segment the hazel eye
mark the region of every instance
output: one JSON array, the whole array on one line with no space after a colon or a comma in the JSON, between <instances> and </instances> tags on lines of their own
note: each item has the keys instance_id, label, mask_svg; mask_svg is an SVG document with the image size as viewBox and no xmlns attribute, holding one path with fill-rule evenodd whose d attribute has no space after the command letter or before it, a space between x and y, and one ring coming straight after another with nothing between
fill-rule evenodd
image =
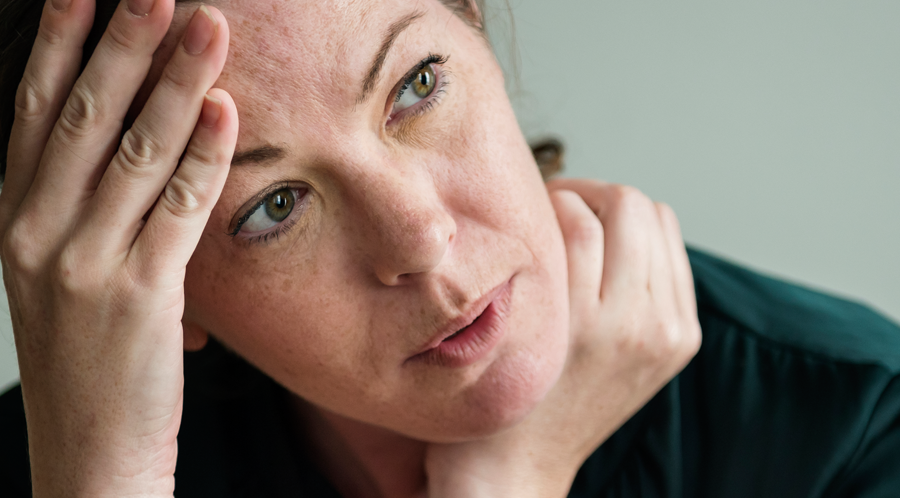
<instances>
[{"instance_id":1,"label":"hazel eye","mask_svg":"<svg viewBox=\"0 0 900 498\"><path fill-rule=\"evenodd\" d=\"M435 75L432 66L428 65L418 72L416 78L412 83L412 87L417 96L421 98L427 97L433 90L435 86Z\"/></svg>"},{"instance_id":2,"label":"hazel eye","mask_svg":"<svg viewBox=\"0 0 900 498\"><path fill-rule=\"evenodd\" d=\"M251 213L240 227L240 231L252 233L258 232L269 229L276 226L287 218L293 210L297 199L296 198L295 189L289 188L284 188L271 194Z\"/></svg>"},{"instance_id":3,"label":"hazel eye","mask_svg":"<svg viewBox=\"0 0 900 498\"><path fill-rule=\"evenodd\" d=\"M428 64L420 69L409 83L403 86L399 91L393 108L393 112L398 112L408 108L418 103L426 98L433 93L436 87L437 78L432 64Z\"/></svg>"}]
</instances>

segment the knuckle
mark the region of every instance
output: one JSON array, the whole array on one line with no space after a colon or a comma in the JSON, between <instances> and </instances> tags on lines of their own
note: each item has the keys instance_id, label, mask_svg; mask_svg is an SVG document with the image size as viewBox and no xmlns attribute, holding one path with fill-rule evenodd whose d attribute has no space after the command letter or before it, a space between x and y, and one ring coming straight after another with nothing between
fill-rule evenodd
<instances>
[{"instance_id":1,"label":"knuckle","mask_svg":"<svg viewBox=\"0 0 900 498\"><path fill-rule=\"evenodd\" d=\"M31 225L17 220L10 225L2 241L2 256L4 264L11 270L27 276L35 275L40 271L41 261L39 254L39 244L34 235Z\"/></svg>"},{"instance_id":2,"label":"knuckle","mask_svg":"<svg viewBox=\"0 0 900 498\"><path fill-rule=\"evenodd\" d=\"M15 117L16 121L29 122L33 122L46 118L45 113L48 106L49 100L46 95L41 92L38 85L35 84L32 76L27 71L19 85L16 95L14 107Z\"/></svg>"},{"instance_id":3,"label":"knuckle","mask_svg":"<svg viewBox=\"0 0 900 498\"><path fill-rule=\"evenodd\" d=\"M636 227L641 227L645 229L659 224L659 219L653 201L639 190L633 187L623 186L619 191L616 197L615 211L617 216Z\"/></svg>"},{"instance_id":4,"label":"knuckle","mask_svg":"<svg viewBox=\"0 0 900 498\"><path fill-rule=\"evenodd\" d=\"M190 68L185 65L172 63L166 67L161 78L161 83L170 87L179 93L187 93L193 91L196 86L196 78Z\"/></svg>"},{"instance_id":5,"label":"knuckle","mask_svg":"<svg viewBox=\"0 0 900 498\"><path fill-rule=\"evenodd\" d=\"M661 220L666 226L673 227L678 227L678 221L677 216L675 212L672 207L665 203L661 202L655 203L658 214Z\"/></svg>"},{"instance_id":6,"label":"knuckle","mask_svg":"<svg viewBox=\"0 0 900 498\"><path fill-rule=\"evenodd\" d=\"M702 343L702 330L698 322L692 322L687 328L684 343L685 353L690 357L692 357L698 353Z\"/></svg>"},{"instance_id":7,"label":"knuckle","mask_svg":"<svg viewBox=\"0 0 900 498\"><path fill-rule=\"evenodd\" d=\"M622 209L628 212L639 212L647 209L651 202L640 190L634 187L626 185L619 185L614 190L616 204Z\"/></svg>"},{"instance_id":8,"label":"knuckle","mask_svg":"<svg viewBox=\"0 0 900 498\"><path fill-rule=\"evenodd\" d=\"M644 309L644 311L635 310L624 317L622 323L624 329L634 331L623 335L620 347L626 350L632 351L648 358L654 362L662 362L669 361L683 349L686 335L683 325L676 319L671 319L658 312L651 311Z\"/></svg>"},{"instance_id":9,"label":"knuckle","mask_svg":"<svg viewBox=\"0 0 900 498\"><path fill-rule=\"evenodd\" d=\"M660 359L666 359L681 365L694 356L699 349L700 339L699 326L694 323L686 323L682 321L673 319L668 321L660 321L655 340L658 346L655 356Z\"/></svg>"},{"instance_id":10,"label":"knuckle","mask_svg":"<svg viewBox=\"0 0 900 498\"><path fill-rule=\"evenodd\" d=\"M76 245L70 244L61 250L52 267L52 274L57 290L68 296L90 296L100 294L108 290L102 264L91 257L86 257L83 250Z\"/></svg>"},{"instance_id":11,"label":"knuckle","mask_svg":"<svg viewBox=\"0 0 900 498\"><path fill-rule=\"evenodd\" d=\"M593 216L581 216L572 222L569 233L569 238L574 242L586 245L596 244L603 240L603 227L599 220Z\"/></svg>"},{"instance_id":12,"label":"knuckle","mask_svg":"<svg viewBox=\"0 0 900 498\"><path fill-rule=\"evenodd\" d=\"M225 152L218 148L211 147L207 144L202 144L192 140L188 146L185 156L186 161L198 163L202 165L215 165L226 164L228 161L228 157Z\"/></svg>"},{"instance_id":13,"label":"knuckle","mask_svg":"<svg viewBox=\"0 0 900 498\"><path fill-rule=\"evenodd\" d=\"M158 265L149 265L137 260L131 260L123 268L122 288L125 290L122 292L123 296L131 296L145 302L154 299L153 292L157 289L168 287L169 283L168 278L170 274Z\"/></svg>"},{"instance_id":14,"label":"knuckle","mask_svg":"<svg viewBox=\"0 0 900 498\"><path fill-rule=\"evenodd\" d=\"M85 285L83 281L85 270L84 265L80 264L78 255L68 247L62 251L59 256L53 269L53 279L57 284L59 289L65 294L71 295L82 293L85 289Z\"/></svg>"},{"instance_id":15,"label":"knuckle","mask_svg":"<svg viewBox=\"0 0 900 498\"><path fill-rule=\"evenodd\" d=\"M81 140L96 127L100 119L100 104L94 96L80 85L76 85L63 108L58 122L59 128L65 137L72 141Z\"/></svg>"},{"instance_id":16,"label":"knuckle","mask_svg":"<svg viewBox=\"0 0 900 498\"><path fill-rule=\"evenodd\" d=\"M158 146L159 142L150 137L145 133L136 130L133 127L124 133L117 155L117 162L119 167L129 174L135 177L142 178L154 173L154 169L152 165L156 164L161 156Z\"/></svg>"},{"instance_id":17,"label":"knuckle","mask_svg":"<svg viewBox=\"0 0 900 498\"><path fill-rule=\"evenodd\" d=\"M565 203L567 198L571 196L577 196L577 194L569 190L561 189L555 190L549 190L548 193L549 197L554 204L557 209L559 208L555 204L561 204Z\"/></svg>"},{"instance_id":18,"label":"knuckle","mask_svg":"<svg viewBox=\"0 0 900 498\"><path fill-rule=\"evenodd\" d=\"M656 339L659 345L659 352L665 356L669 356L682 350L685 335L682 325L675 320L660 320L657 329Z\"/></svg>"},{"instance_id":19,"label":"knuckle","mask_svg":"<svg viewBox=\"0 0 900 498\"><path fill-rule=\"evenodd\" d=\"M59 23L55 22L57 16L51 16L43 15L39 24L37 35L39 40L51 46L58 46L64 44L65 39L63 27Z\"/></svg>"},{"instance_id":20,"label":"knuckle","mask_svg":"<svg viewBox=\"0 0 900 498\"><path fill-rule=\"evenodd\" d=\"M139 30L134 30L129 28L126 23L118 22L115 19L108 25L106 33L110 41L109 45L111 49L121 55L129 56L140 49L141 42L137 35Z\"/></svg>"},{"instance_id":21,"label":"knuckle","mask_svg":"<svg viewBox=\"0 0 900 498\"><path fill-rule=\"evenodd\" d=\"M193 215L202 209L203 203L197 192L190 184L187 180L178 175L174 175L167 184L163 195L160 199L160 206L175 215L181 217L188 217Z\"/></svg>"},{"instance_id":22,"label":"knuckle","mask_svg":"<svg viewBox=\"0 0 900 498\"><path fill-rule=\"evenodd\" d=\"M664 202L654 202L657 211L661 217L666 218L671 218L675 216L674 210L671 207L671 206Z\"/></svg>"}]
</instances>

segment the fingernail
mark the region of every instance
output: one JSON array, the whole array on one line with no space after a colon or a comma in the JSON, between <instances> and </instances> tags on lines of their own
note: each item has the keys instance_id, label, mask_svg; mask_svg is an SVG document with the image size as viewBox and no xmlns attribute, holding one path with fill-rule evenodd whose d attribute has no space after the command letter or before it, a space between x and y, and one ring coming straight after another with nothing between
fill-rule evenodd
<instances>
[{"instance_id":1,"label":"fingernail","mask_svg":"<svg viewBox=\"0 0 900 498\"><path fill-rule=\"evenodd\" d=\"M51 4L54 9L61 12L67 10L71 4L71 0L51 0Z\"/></svg>"},{"instance_id":2,"label":"fingernail","mask_svg":"<svg viewBox=\"0 0 900 498\"><path fill-rule=\"evenodd\" d=\"M188 26L183 42L184 47L187 52L192 55L199 55L207 48L215 34L218 26L217 22L205 5L201 5L194 14Z\"/></svg>"},{"instance_id":3,"label":"fingernail","mask_svg":"<svg viewBox=\"0 0 900 498\"><path fill-rule=\"evenodd\" d=\"M221 115L222 105L222 101L205 94L199 121L201 125L208 128L214 127L218 122Z\"/></svg>"},{"instance_id":4,"label":"fingernail","mask_svg":"<svg viewBox=\"0 0 900 498\"><path fill-rule=\"evenodd\" d=\"M130 13L134 15L139 17L143 17L149 14L154 6L155 0L127 0L127 8Z\"/></svg>"}]
</instances>

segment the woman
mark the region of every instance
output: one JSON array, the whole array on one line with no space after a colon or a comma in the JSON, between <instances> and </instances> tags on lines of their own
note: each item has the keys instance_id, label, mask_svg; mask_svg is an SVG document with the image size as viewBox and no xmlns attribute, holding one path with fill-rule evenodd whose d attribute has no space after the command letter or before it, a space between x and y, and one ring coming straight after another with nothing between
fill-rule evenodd
<instances>
[{"instance_id":1,"label":"woman","mask_svg":"<svg viewBox=\"0 0 900 498\"><path fill-rule=\"evenodd\" d=\"M859 308L769 281L704 256L693 255L699 300L695 300L691 268L672 212L628 187L571 180L544 185L504 94L502 76L482 33L479 9L469 2L222 2L213 8L162 0L128 0L117 7L80 76L79 53L92 28L94 7L90 0L53 0L45 4L37 40L19 86L0 206L4 270L19 354L33 495L173 495L188 495L497 496L803 495L843 496L896 488L898 421L898 339L896 327ZM181 350L202 350L210 334L266 375L260 378L216 356L183 357ZM701 324L709 346L673 381L698 350ZM779 460L759 452L784 441Z\"/></svg>"}]
</instances>

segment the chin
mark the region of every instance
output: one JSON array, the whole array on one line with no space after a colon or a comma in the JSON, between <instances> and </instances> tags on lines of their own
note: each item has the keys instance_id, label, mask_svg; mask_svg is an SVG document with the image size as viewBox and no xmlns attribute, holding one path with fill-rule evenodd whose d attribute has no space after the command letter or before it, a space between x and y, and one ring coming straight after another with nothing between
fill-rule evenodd
<instances>
[{"instance_id":1,"label":"chin","mask_svg":"<svg viewBox=\"0 0 900 498\"><path fill-rule=\"evenodd\" d=\"M520 423L535 409L557 382L565 365L568 333L563 329L547 335L546 340L538 342L534 348L524 348L498 358L482 375L460 401L461 405L444 413L455 413L450 419L443 417L440 426L431 428L433 431L427 439L433 442L449 443L481 439L499 433Z\"/></svg>"}]
</instances>

